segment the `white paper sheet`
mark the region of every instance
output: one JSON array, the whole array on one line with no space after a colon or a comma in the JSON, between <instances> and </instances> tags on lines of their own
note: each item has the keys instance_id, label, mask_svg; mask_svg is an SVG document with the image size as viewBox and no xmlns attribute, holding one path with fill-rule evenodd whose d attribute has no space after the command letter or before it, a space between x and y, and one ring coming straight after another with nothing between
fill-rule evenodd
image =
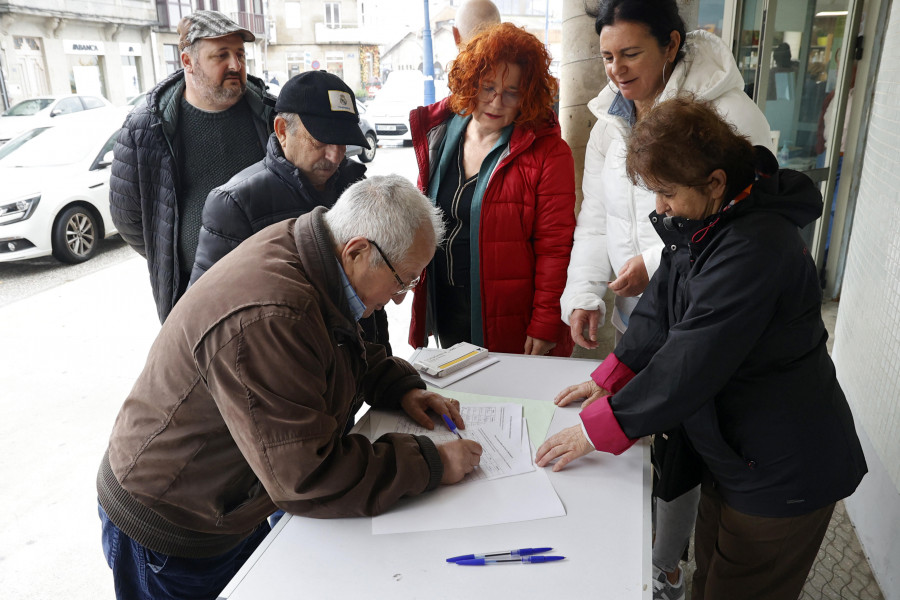
<instances>
[{"instance_id":1,"label":"white paper sheet","mask_svg":"<svg viewBox=\"0 0 900 600\"><path fill-rule=\"evenodd\" d=\"M565 516L566 512L544 469L537 470L514 477L507 477L474 485L460 485L440 486L435 490L419 496L403 499L388 512L372 519L372 531L374 535L464 528Z\"/></svg>"},{"instance_id":2,"label":"white paper sheet","mask_svg":"<svg viewBox=\"0 0 900 600\"><path fill-rule=\"evenodd\" d=\"M521 404L494 404L472 405L461 405L461 413L467 428L460 431L461 437L479 442L483 451L479 467L465 477L458 485L476 481L482 481L522 474L535 469L531 450L525 430ZM435 428L430 430L414 422L403 412L370 411L373 440L387 433L396 432L430 437L437 445L454 441L456 437L436 415L431 415Z\"/></svg>"}]
</instances>

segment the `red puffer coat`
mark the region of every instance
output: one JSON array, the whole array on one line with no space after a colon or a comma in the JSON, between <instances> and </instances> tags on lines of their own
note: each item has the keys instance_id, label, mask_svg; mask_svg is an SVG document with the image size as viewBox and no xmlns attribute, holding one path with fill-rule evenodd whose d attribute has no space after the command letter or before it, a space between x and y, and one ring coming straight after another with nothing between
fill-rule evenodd
<instances>
[{"instance_id":1,"label":"red puffer coat","mask_svg":"<svg viewBox=\"0 0 900 600\"><path fill-rule=\"evenodd\" d=\"M474 305L473 323L482 322L484 339L474 341L494 352L523 353L527 336L557 342L550 355L569 357L574 348L569 329L561 320L559 299L565 286L575 224L574 162L570 148L562 139L557 117L551 112L548 120L534 128L514 127L507 147L494 168L481 200L480 224L469 234L480 243L479 262L470 269L480 290L480 306ZM437 153L447 129L446 125L453 116L446 99L436 104L416 109L410 115L411 130L419 169L418 187L427 194L430 178L439 158ZM426 340L427 278L427 270L415 291L409 340L413 347L423 346Z\"/></svg>"}]
</instances>

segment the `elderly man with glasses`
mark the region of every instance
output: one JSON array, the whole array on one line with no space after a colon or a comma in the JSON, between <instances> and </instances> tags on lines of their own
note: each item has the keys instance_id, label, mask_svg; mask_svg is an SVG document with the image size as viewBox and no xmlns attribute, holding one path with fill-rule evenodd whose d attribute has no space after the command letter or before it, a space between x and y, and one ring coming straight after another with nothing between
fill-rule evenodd
<instances>
[{"instance_id":1,"label":"elderly man with glasses","mask_svg":"<svg viewBox=\"0 0 900 600\"><path fill-rule=\"evenodd\" d=\"M221 260L191 288L170 314L151 350L145 367L119 413L97 480L104 548L119 598L215 598L270 529L266 518L277 507L291 513L319 518L362 516L383 512L404 496L414 496L460 480L480 461L481 447L469 439L436 446L429 438L390 433L371 443L363 435L345 434L345 425L365 401L376 407L404 409L417 423L433 429L427 410L446 415L463 428L458 403L428 391L415 370L406 361L386 355L383 346L363 342L356 322L408 290L429 262L444 234L440 211L401 176L374 177L351 186L329 211L321 206L295 220L282 221L251 237Z\"/></svg>"}]
</instances>

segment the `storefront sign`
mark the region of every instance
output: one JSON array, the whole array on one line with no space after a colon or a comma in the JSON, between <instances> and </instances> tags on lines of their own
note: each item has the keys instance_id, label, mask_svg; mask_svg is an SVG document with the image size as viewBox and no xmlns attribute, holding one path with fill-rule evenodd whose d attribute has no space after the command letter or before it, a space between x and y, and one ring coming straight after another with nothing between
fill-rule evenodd
<instances>
[{"instance_id":1,"label":"storefront sign","mask_svg":"<svg viewBox=\"0 0 900 600\"><path fill-rule=\"evenodd\" d=\"M100 41L70 40L63 40L64 52L68 54L95 55L105 55L104 43Z\"/></svg>"}]
</instances>

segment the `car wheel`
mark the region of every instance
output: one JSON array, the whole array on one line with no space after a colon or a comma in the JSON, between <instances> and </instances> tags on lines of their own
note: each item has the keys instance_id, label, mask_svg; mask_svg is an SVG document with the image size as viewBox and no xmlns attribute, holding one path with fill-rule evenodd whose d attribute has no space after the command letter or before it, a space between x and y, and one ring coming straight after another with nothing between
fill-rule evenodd
<instances>
[{"instance_id":1,"label":"car wheel","mask_svg":"<svg viewBox=\"0 0 900 600\"><path fill-rule=\"evenodd\" d=\"M375 135L370 132L365 135L371 149L362 148L359 158L363 163L369 163L374 159L377 149L377 141Z\"/></svg>"},{"instance_id":2,"label":"car wheel","mask_svg":"<svg viewBox=\"0 0 900 600\"><path fill-rule=\"evenodd\" d=\"M96 252L99 234L99 230L96 216L87 208L80 206L73 206L62 212L54 225L52 235L52 253L55 258L64 263L74 264L86 261L92 257Z\"/></svg>"}]
</instances>

